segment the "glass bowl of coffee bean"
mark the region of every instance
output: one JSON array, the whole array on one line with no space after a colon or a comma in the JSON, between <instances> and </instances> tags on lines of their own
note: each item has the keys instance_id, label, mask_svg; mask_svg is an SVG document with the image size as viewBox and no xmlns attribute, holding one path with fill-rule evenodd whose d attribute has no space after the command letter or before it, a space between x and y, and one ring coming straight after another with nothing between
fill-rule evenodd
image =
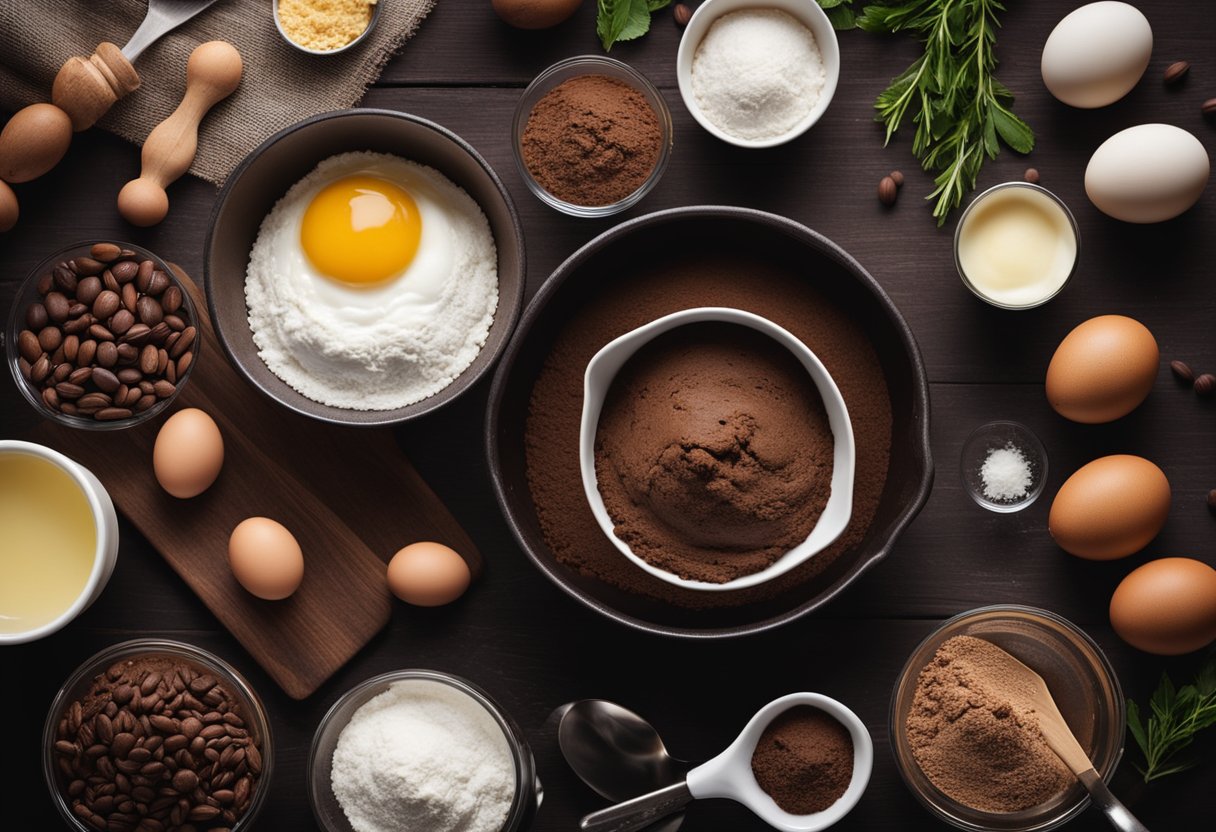
<instances>
[{"instance_id":1,"label":"glass bowl of coffee bean","mask_svg":"<svg viewBox=\"0 0 1216 832\"><path fill-rule=\"evenodd\" d=\"M92 830L243 830L252 826L263 804L272 773L273 745L264 705L243 677L216 655L182 642L156 639L138 639L113 645L88 659L70 676L54 699L43 730L43 773L54 803L69 827L84 832Z\"/></svg>"},{"instance_id":2,"label":"glass bowl of coffee bean","mask_svg":"<svg viewBox=\"0 0 1216 832\"><path fill-rule=\"evenodd\" d=\"M167 408L187 382L195 366L201 340L198 313L189 293L162 259L138 245L114 241L86 241L56 252L37 266L18 291L6 330L7 360L19 389L32 406L49 419L75 428L106 430L130 427L150 419Z\"/></svg>"}]
</instances>

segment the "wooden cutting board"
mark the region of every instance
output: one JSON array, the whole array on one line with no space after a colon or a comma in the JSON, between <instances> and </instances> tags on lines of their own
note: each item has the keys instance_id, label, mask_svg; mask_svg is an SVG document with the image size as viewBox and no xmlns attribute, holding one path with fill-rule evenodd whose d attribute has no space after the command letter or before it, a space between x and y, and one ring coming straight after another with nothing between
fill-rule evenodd
<instances>
[{"instance_id":1,"label":"wooden cutting board","mask_svg":"<svg viewBox=\"0 0 1216 832\"><path fill-rule=\"evenodd\" d=\"M296 700L309 696L389 622L392 601L385 580L385 563L401 547L420 540L440 541L463 555L475 577L481 572L481 558L472 541L400 451L389 429L335 427L291 412L264 397L237 374L224 355L207 316L202 315L198 364L169 413L187 407L201 408L217 421L225 442L224 470L206 493L187 501L171 497L160 488L151 469L152 449L157 432L170 413L131 429L100 433L78 430L43 421L28 438L61 451L90 469L106 487L116 505L285 692ZM227 564L227 538L238 523L250 516L267 516L284 524L299 540L306 560L302 587L287 600L272 602L257 599L238 586ZM180 269L178 274L201 310L207 309L201 291Z\"/></svg>"}]
</instances>

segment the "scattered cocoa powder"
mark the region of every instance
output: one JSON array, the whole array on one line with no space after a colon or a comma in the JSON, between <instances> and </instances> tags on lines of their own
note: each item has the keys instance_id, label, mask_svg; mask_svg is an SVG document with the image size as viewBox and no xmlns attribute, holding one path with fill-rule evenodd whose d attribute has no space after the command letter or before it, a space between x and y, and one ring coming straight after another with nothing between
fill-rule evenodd
<instances>
[{"instance_id":1,"label":"scattered cocoa powder","mask_svg":"<svg viewBox=\"0 0 1216 832\"><path fill-rule=\"evenodd\" d=\"M583 206L601 206L616 203L633 193L648 179L657 162L662 144L662 132L654 110L643 94L619 79L597 75L575 76L553 88L537 102L530 114L521 140L523 161L530 174L542 188L562 201Z\"/></svg>"},{"instance_id":2,"label":"scattered cocoa powder","mask_svg":"<svg viewBox=\"0 0 1216 832\"><path fill-rule=\"evenodd\" d=\"M784 346L767 335L736 323L705 322L681 326L643 345L621 369L606 396L596 435L596 477L616 535L640 558L683 579L722 583L765 569L808 537L822 514L831 493L834 441L822 398L801 362Z\"/></svg>"},{"instance_id":3,"label":"scattered cocoa powder","mask_svg":"<svg viewBox=\"0 0 1216 832\"><path fill-rule=\"evenodd\" d=\"M631 593L643 595L686 608L737 607L787 596L802 597L808 584L842 554L863 543L886 482L892 432L891 405L885 376L865 328L844 304L815 288L815 279L794 263L778 262L759 252L755 257L724 253L707 240L702 252L652 252L651 260L626 274L610 273L585 291L557 335L532 390L525 433L527 479L543 537L559 563ZM830 547L791 572L753 588L707 593L675 586L648 574L624 557L604 534L590 511L583 491L579 463L579 434L584 370L588 361L605 343L652 320L683 309L705 306L736 307L765 317L793 333L815 353L833 377L847 405L855 437L856 453L853 513L848 528Z\"/></svg>"},{"instance_id":4,"label":"scattered cocoa powder","mask_svg":"<svg viewBox=\"0 0 1216 832\"><path fill-rule=\"evenodd\" d=\"M806 705L798 705L782 713L767 726L756 745L751 763L753 773L760 787L773 798L779 807L790 814L804 815L823 811L835 803L847 790L853 775L854 747L848 729L837 720L820 709Z\"/></svg>"},{"instance_id":5,"label":"scattered cocoa powder","mask_svg":"<svg viewBox=\"0 0 1216 832\"><path fill-rule=\"evenodd\" d=\"M969 636L956 636L944 642L920 674L906 725L908 741L916 761L927 778L948 797L977 810L998 813L1019 812L1048 802L1074 783L1074 777L1045 742L1033 706L1018 686L1019 674L1010 667L1013 660L1004 650L985 640Z\"/></svg>"}]
</instances>

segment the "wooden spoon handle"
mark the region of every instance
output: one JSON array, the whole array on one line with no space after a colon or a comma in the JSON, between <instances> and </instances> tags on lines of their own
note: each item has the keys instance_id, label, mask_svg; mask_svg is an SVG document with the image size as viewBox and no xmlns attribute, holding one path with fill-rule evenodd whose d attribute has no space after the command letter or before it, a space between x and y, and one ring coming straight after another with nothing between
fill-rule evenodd
<instances>
[{"instance_id":1,"label":"wooden spoon handle","mask_svg":"<svg viewBox=\"0 0 1216 832\"><path fill-rule=\"evenodd\" d=\"M118 197L118 208L123 217L135 225L148 226L160 222L168 211L168 201L165 188L184 174L192 163L197 149L199 124L208 111L217 103L235 91L240 81L242 70L241 58L235 47L225 41L211 41L196 47L187 64L187 88L183 100L173 113L153 129L145 141L141 156L142 164L140 177L124 186Z\"/></svg>"},{"instance_id":2,"label":"wooden spoon handle","mask_svg":"<svg viewBox=\"0 0 1216 832\"><path fill-rule=\"evenodd\" d=\"M55 78L52 89L52 102L69 115L74 130L78 132L90 127L103 116L117 100L134 91L141 85L138 73L116 45L103 41L89 58L73 57L66 62Z\"/></svg>"}]
</instances>

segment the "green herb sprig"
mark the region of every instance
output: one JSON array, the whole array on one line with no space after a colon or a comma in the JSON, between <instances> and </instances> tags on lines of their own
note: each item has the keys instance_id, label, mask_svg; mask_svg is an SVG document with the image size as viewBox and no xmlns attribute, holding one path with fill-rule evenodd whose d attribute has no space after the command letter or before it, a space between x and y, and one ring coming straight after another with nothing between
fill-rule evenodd
<instances>
[{"instance_id":1,"label":"green herb sprig","mask_svg":"<svg viewBox=\"0 0 1216 832\"><path fill-rule=\"evenodd\" d=\"M851 7L854 0L817 0L818 4L824 11L835 29L840 30L849 30L855 28L856 22L856 15Z\"/></svg>"},{"instance_id":2,"label":"green herb sprig","mask_svg":"<svg viewBox=\"0 0 1216 832\"><path fill-rule=\"evenodd\" d=\"M1176 689L1170 678L1164 674L1158 687L1149 701L1150 714L1146 721L1142 720L1140 708L1134 701L1127 700L1127 722L1128 728L1144 756L1145 764L1136 766L1146 783L1193 767L1197 762L1194 758L1181 753L1189 746L1198 732L1216 724L1216 654L1201 667L1194 682Z\"/></svg>"},{"instance_id":3,"label":"green herb sprig","mask_svg":"<svg viewBox=\"0 0 1216 832\"><path fill-rule=\"evenodd\" d=\"M597 0L597 32L605 51L609 51L614 43L635 39L644 35L650 30L651 13L669 5L673 0Z\"/></svg>"},{"instance_id":4,"label":"green herb sprig","mask_svg":"<svg viewBox=\"0 0 1216 832\"><path fill-rule=\"evenodd\" d=\"M998 0L910 0L892 5L867 5L856 21L859 28L872 33L912 32L924 40L924 53L891 83L876 99L877 121L885 124L888 143L910 112L916 126L912 149L925 170L936 174L934 189L926 199L934 202L933 215L941 226L975 184L985 158L996 158L1002 141L1018 153L1028 153L1035 147L1033 130L1010 109L1014 95L993 75L998 62L993 49L999 24L997 13L1005 9Z\"/></svg>"}]
</instances>

